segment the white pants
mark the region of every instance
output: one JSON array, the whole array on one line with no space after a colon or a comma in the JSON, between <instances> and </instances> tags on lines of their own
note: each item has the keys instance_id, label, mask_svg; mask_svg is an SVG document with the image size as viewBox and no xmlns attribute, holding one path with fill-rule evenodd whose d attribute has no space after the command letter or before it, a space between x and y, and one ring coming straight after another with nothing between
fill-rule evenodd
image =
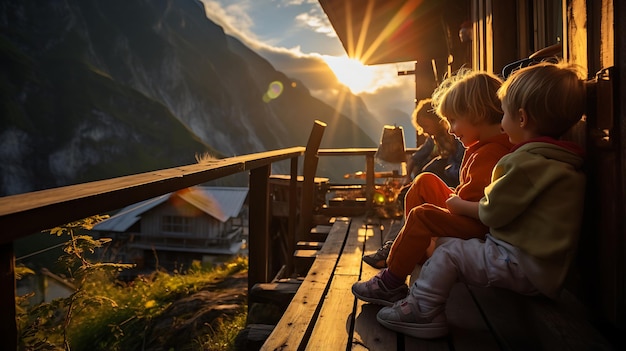
<instances>
[{"instance_id":1,"label":"white pants","mask_svg":"<svg viewBox=\"0 0 626 351\"><path fill-rule=\"evenodd\" d=\"M532 285L518 264L516 252L510 245L494 238L488 234L486 240L474 239L466 240L455 238L447 238L433 253L432 257L426 261L422 267L419 277L412 285L410 294L419 301L431 307L435 307L445 303L453 286L457 282L463 282L469 285L505 288L526 295L535 295L539 294L538 290Z\"/></svg>"}]
</instances>

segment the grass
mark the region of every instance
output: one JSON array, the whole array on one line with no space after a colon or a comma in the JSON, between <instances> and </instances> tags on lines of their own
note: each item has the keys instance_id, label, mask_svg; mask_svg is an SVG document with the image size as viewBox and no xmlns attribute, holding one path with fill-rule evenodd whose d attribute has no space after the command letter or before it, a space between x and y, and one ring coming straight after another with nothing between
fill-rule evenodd
<instances>
[{"instance_id":1,"label":"grass","mask_svg":"<svg viewBox=\"0 0 626 351\"><path fill-rule=\"evenodd\" d=\"M211 333L199 337L197 341L198 350L227 351L234 351L234 342L239 332L245 328L247 315L243 311L232 318L218 321L217 327L213 329Z\"/></svg>"},{"instance_id":2,"label":"grass","mask_svg":"<svg viewBox=\"0 0 626 351\"><path fill-rule=\"evenodd\" d=\"M176 334L176 326L187 323L184 315L172 317L168 315L177 301L203 290L209 290L218 282L235 274L247 271L247 258L238 257L218 267L204 268L197 264L184 274L171 274L156 272L149 276L140 277L129 283L121 283L104 270L89 274L80 289L70 297L37 306L17 314L21 334L20 343L22 349L70 350L140 350L149 345L162 347L167 350L233 350L235 336L245 327L246 315L245 300L234 313L227 313L193 327L184 344L178 341L170 345L177 335L167 335L167 330Z\"/></svg>"}]
</instances>

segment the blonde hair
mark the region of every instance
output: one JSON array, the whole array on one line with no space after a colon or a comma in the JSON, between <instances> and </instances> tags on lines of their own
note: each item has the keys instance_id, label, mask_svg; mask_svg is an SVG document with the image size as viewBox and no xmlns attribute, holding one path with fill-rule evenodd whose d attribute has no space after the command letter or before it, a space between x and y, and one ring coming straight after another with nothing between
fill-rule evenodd
<instances>
[{"instance_id":1,"label":"blonde hair","mask_svg":"<svg viewBox=\"0 0 626 351\"><path fill-rule=\"evenodd\" d=\"M586 87L581 68L577 66L563 62L553 63L543 62L514 71L498 91L498 95L507 111L516 111L523 108L536 132L542 135L558 138L579 121L584 113L586 102Z\"/></svg>"},{"instance_id":2,"label":"blonde hair","mask_svg":"<svg viewBox=\"0 0 626 351\"><path fill-rule=\"evenodd\" d=\"M477 125L482 123L493 124L500 124L503 114L501 103L497 94L498 90L502 84L502 80L492 73L481 71L472 71L468 69L461 69L454 75L447 78L436 88L432 96L433 101L432 103L436 110L437 114L446 118L466 119L472 124Z\"/></svg>"},{"instance_id":3,"label":"blonde hair","mask_svg":"<svg viewBox=\"0 0 626 351\"><path fill-rule=\"evenodd\" d=\"M413 111L411 118L411 122L414 127L419 134L423 134L423 129L419 122L425 120L423 119L428 119L436 123L441 126L442 130L447 133L449 129L449 124L447 120L436 114L432 107L432 99L426 98L418 101L417 105Z\"/></svg>"}]
</instances>

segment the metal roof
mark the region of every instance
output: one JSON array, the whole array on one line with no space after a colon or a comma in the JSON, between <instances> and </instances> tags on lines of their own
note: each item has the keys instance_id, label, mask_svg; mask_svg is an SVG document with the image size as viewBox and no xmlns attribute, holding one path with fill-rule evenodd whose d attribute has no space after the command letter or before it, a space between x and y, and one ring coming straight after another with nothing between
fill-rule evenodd
<instances>
[{"instance_id":1,"label":"metal roof","mask_svg":"<svg viewBox=\"0 0 626 351\"><path fill-rule=\"evenodd\" d=\"M138 221L140 220L142 214L168 200L171 194L167 194L161 196L140 202L126 207L113 216L95 225L91 230L102 231L124 232Z\"/></svg>"},{"instance_id":2,"label":"metal roof","mask_svg":"<svg viewBox=\"0 0 626 351\"><path fill-rule=\"evenodd\" d=\"M210 187L196 186L177 192L164 195L131 205L124 208L119 212L110 218L95 225L91 230L102 231L124 232L141 219L141 215L170 199L172 196L176 196L196 207L205 213L223 222L227 221L229 218L236 217L240 212L248 193L248 188L242 187Z\"/></svg>"},{"instance_id":3,"label":"metal roof","mask_svg":"<svg viewBox=\"0 0 626 351\"><path fill-rule=\"evenodd\" d=\"M248 188L222 187L192 187L176 193L181 198L208 214L223 222L232 217L236 217L239 213L244 202L248 192Z\"/></svg>"}]
</instances>

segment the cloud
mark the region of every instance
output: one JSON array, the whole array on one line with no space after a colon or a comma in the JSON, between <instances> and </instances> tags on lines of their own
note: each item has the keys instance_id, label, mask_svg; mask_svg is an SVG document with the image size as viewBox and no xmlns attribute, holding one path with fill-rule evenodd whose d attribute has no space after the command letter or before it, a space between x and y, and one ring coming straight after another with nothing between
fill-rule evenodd
<instances>
[{"instance_id":1,"label":"cloud","mask_svg":"<svg viewBox=\"0 0 626 351\"><path fill-rule=\"evenodd\" d=\"M327 62L347 56L326 16L316 0L253 1L249 0L202 0L205 5L207 17L224 28L226 33L235 37L271 63L275 68L290 77L301 81L310 91L312 95L328 103L337 100L337 96L347 88L340 83ZM384 123L396 123L392 119L400 119L406 121L401 124L410 126L409 116L414 106L415 82L411 77L398 77L397 70L412 69L413 62L410 67L402 67L402 64L372 66L372 75L370 79L376 83L377 89L364 90L357 95L361 97L367 106L368 110ZM308 48L308 52L303 52L302 47ZM263 27L269 20L271 25ZM286 44L291 39L291 45ZM291 16L285 21L287 15Z\"/></svg>"},{"instance_id":2,"label":"cloud","mask_svg":"<svg viewBox=\"0 0 626 351\"><path fill-rule=\"evenodd\" d=\"M305 83L309 89L315 90L318 89L334 89L338 88L339 82L330 68L321 56L317 54L302 54L297 48L291 49L280 49L269 47L261 47L257 49L257 53L269 61L279 70L290 76L295 77Z\"/></svg>"},{"instance_id":3,"label":"cloud","mask_svg":"<svg viewBox=\"0 0 626 351\"><path fill-rule=\"evenodd\" d=\"M404 78L398 77L399 80L399 84L395 86L382 87L373 93L363 93L359 95L374 114L381 116L382 120L389 111L395 110L404 112L407 117L407 111L412 111L414 106L415 94L415 88L414 81L409 78Z\"/></svg>"},{"instance_id":4,"label":"cloud","mask_svg":"<svg viewBox=\"0 0 626 351\"><path fill-rule=\"evenodd\" d=\"M239 38L247 38L253 41L258 40L255 35L251 30L254 24L254 22L248 14L249 8L249 4L245 2L240 2L224 6L217 1L211 0L200 0L204 3L206 16L223 28L226 33Z\"/></svg>"},{"instance_id":5,"label":"cloud","mask_svg":"<svg viewBox=\"0 0 626 351\"><path fill-rule=\"evenodd\" d=\"M314 9L309 12L300 14L296 16L296 20L302 25L309 28L313 29L313 31L317 33L321 33L329 37L337 38L337 36L332 26L325 15L321 14L320 12Z\"/></svg>"},{"instance_id":6,"label":"cloud","mask_svg":"<svg viewBox=\"0 0 626 351\"><path fill-rule=\"evenodd\" d=\"M284 3L283 4L288 6L293 5L312 4L316 4L319 2L316 0L284 0L280 2Z\"/></svg>"}]
</instances>

